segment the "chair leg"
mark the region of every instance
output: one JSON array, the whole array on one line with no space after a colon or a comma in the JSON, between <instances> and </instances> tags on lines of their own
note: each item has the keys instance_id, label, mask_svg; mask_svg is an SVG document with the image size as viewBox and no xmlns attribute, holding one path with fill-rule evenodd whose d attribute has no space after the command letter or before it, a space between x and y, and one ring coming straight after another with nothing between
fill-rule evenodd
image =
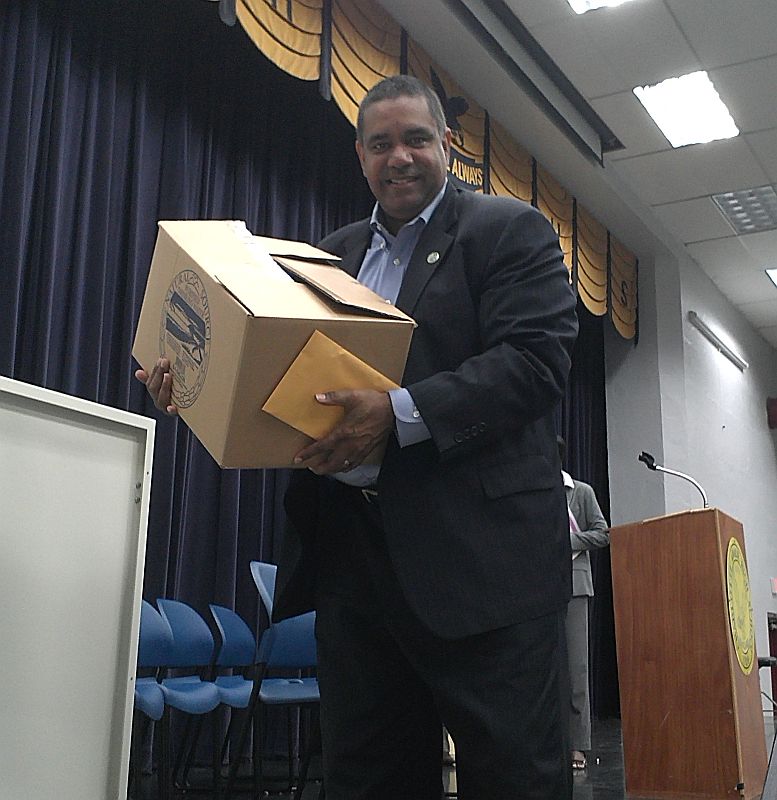
<instances>
[{"instance_id":1,"label":"chair leg","mask_svg":"<svg viewBox=\"0 0 777 800\"><path fill-rule=\"evenodd\" d=\"M187 759L192 750L187 748L193 719L191 715L187 715L184 730L178 751L172 771L172 776L173 786L181 788L186 788L185 779L182 775L180 782L178 778L183 763L187 763L183 760Z\"/></svg>"},{"instance_id":2,"label":"chair leg","mask_svg":"<svg viewBox=\"0 0 777 800\"><path fill-rule=\"evenodd\" d=\"M224 800L228 800L231 795L239 766L240 760L240 756L243 752L246 744L247 738L252 722L252 718L256 711L259 682L257 682L253 690L250 702L248 707L249 713L241 729L238 739L237 750L231 754L227 780L224 797ZM256 735L254 738L254 746L256 746Z\"/></svg>"},{"instance_id":3,"label":"chair leg","mask_svg":"<svg viewBox=\"0 0 777 800\"><path fill-rule=\"evenodd\" d=\"M142 722L139 718L139 713L136 708L133 715L131 733L130 760L127 795L129 799L140 795L141 775L140 761L142 756L142 749L143 727Z\"/></svg>"},{"instance_id":4,"label":"chair leg","mask_svg":"<svg viewBox=\"0 0 777 800\"><path fill-rule=\"evenodd\" d=\"M318 708L316 707L308 710L308 734L304 756L301 760L300 768L295 791L293 796L293 800L301 800L307 780L310 763L314 749L320 749L321 738L320 733ZM323 787L323 783L318 797L322 797Z\"/></svg>"},{"instance_id":5,"label":"chair leg","mask_svg":"<svg viewBox=\"0 0 777 800\"><path fill-rule=\"evenodd\" d=\"M230 708L230 717L220 751L220 764L223 765L226 758L227 753L231 740L237 712L234 708Z\"/></svg>"},{"instance_id":6,"label":"chair leg","mask_svg":"<svg viewBox=\"0 0 777 800\"><path fill-rule=\"evenodd\" d=\"M188 785L189 773L194 761L195 756L203 721L202 716L198 716L194 722L194 727L191 744L188 749L181 778L180 785L184 787ZM187 727L182 741L186 741L186 732L188 732L190 720L187 720Z\"/></svg>"},{"instance_id":7,"label":"chair leg","mask_svg":"<svg viewBox=\"0 0 777 800\"><path fill-rule=\"evenodd\" d=\"M257 706L249 710L249 716L246 721L247 727L250 723L252 734L252 756L251 760L252 772L252 786L255 797L261 796L264 788L264 782L263 767L261 749L263 727L261 723L261 716L262 710Z\"/></svg>"},{"instance_id":8,"label":"chair leg","mask_svg":"<svg viewBox=\"0 0 777 800\"><path fill-rule=\"evenodd\" d=\"M221 774L220 751L220 727L219 723L220 719L219 706L211 712L212 734L212 767L213 789L213 800L219 800L220 794L220 780Z\"/></svg>"},{"instance_id":9,"label":"chair leg","mask_svg":"<svg viewBox=\"0 0 777 800\"><path fill-rule=\"evenodd\" d=\"M294 771L294 747L292 725L292 711L291 707L287 707L286 711L287 729L287 744L288 766L288 790L290 793L293 789Z\"/></svg>"},{"instance_id":10,"label":"chair leg","mask_svg":"<svg viewBox=\"0 0 777 800\"><path fill-rule=\"evenodd\" d=\"M246 740L247 732L244 726L239 738L237 751L230 754L230 761L224 795L225 800L229 800L231 796L239 765L239 755L235 755L242 752Z\"/></svg>"},{"instance_id":11,"label":"chair leg","mask_svg":"<svg viewBox=\"0 0 777 800\"><path fill-rule=\"evenodd\" d=\"M170 771L171 756L170 735L170 712L168 707L166 707L162 718L154 728L158 729L159 747L157 762L157 773L158 793L160 800L169 800L171 796L171 787L172 777Z\"/></svg>"}]
</instances>

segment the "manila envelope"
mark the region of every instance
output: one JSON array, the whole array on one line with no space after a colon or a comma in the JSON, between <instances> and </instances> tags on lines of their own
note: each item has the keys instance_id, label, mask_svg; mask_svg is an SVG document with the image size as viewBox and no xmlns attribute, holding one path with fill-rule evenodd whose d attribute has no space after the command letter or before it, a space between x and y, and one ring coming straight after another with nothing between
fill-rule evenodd
<instances>
[{"instance_id":1,"label":"manila envelope","mask_svg":"<svg viewBox=\"0 0 777 800\"><path fill-rule=\"evenodd\" d=\"M323 437L333 429L345 413L343 407L322 405L315 400L315 393L347 389L372 389L383 391L399 388L395 383L316 329L263 406L263 410L294 428L315 439Z\"/></svg>"}]
</instances>

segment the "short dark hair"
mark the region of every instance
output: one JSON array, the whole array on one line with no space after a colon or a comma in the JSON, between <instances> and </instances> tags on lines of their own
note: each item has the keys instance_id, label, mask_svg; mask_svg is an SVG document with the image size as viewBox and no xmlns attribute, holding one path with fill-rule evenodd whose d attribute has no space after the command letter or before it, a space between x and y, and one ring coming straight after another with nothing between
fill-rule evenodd
<instances>
[{"instance_id":1,"label":"short dark hair","mask_svg":"<svg viewBox=\"0 0 777 800\"><path fill-rule=\"evenodd\" d=\"M421 97L425 98L429 111L436 125L439 136L443 137L447 126L443 109L439 97L429 86L413 76L407 75L396 75L385 78L371 88L362 100L359 107L357 119L356 134L358 142L363 142L364 122L364 113L370 105L384 100L395 99L399 97Z\"/></svg>"}]
</instances>

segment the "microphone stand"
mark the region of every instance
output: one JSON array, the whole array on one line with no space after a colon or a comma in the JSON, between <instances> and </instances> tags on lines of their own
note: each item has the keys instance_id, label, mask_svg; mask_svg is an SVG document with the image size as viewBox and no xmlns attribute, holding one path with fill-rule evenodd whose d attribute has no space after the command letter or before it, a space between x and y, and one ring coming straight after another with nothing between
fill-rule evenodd
<instances>
[{"instance_id":1,"label":"microphone stand","mask_svg":"<svg viewBox=\"0 0 777 800\"><path fill-rule=\"evenodd\" d=\"M702 495L703 503L703 508L708 508L709 506L707 495L703 488L695 479L688 475L656 464L653 456L644 451L639 455L638 460L644 463L650 470L663 472L669 474L685 479L694 485Z\"/></svg>"}]
</instances>

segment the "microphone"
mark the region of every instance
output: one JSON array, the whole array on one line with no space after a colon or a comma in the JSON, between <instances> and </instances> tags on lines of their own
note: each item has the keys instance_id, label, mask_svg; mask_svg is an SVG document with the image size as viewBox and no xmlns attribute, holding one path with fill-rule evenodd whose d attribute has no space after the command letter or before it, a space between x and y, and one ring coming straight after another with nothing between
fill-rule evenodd
<instances>
[{"instance_id":1,"label":"microphone","mask_svg":"<svg viewBox=\"0 0 777 800\"><path fill-rule=\"evenodd\" d=\"M656 464L655 459L652 455L644 451L639 454L638 460L644 463L649 470L658 471L677 476L686 480L693 484L702 495L703 503L703 508L708 508L709 505L706 493L701 485L695 479L688 475L678 471L663 467L663 466Z\"/></svg>"}]
</instances>

